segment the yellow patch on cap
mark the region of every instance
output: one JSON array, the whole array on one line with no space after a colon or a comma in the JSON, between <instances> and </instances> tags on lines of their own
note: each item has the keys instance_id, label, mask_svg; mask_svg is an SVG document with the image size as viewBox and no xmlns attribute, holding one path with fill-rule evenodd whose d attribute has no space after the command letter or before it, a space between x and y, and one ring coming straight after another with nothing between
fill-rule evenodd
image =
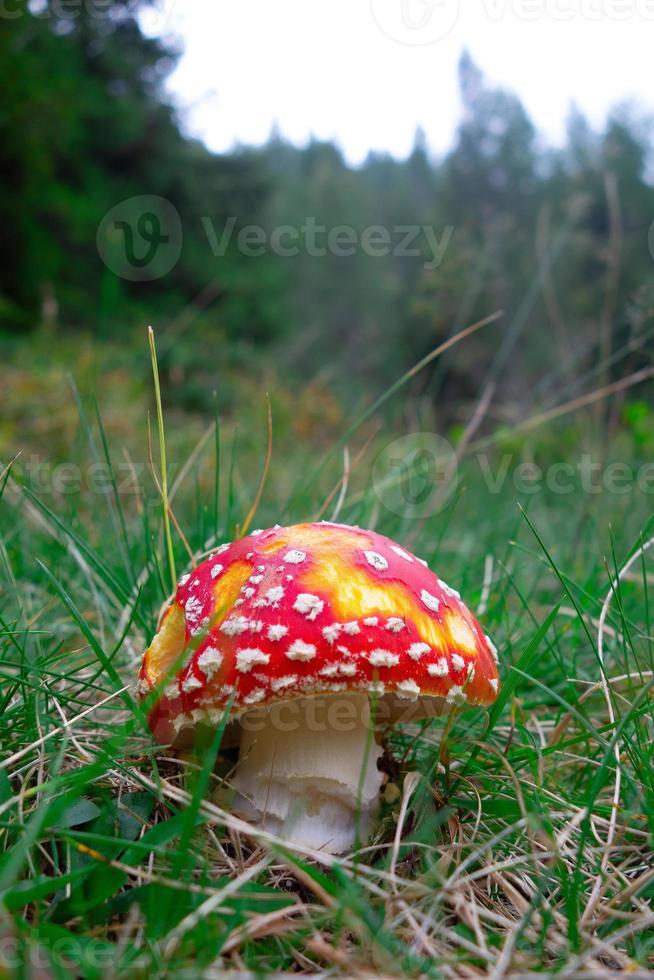
<instances>
[{"instance_id":1,"label":"yellow patch on cap","mask_svg":"<svg viewBox=\"0 0 654 980\"><path fill-rule=\"evenodd\" d=\"M186 626L184 609L177 603L173 603L166 613L159 631L146 652L144 660L147 678L152 686L156 686L176 668L177 673L184 664L183 656L186 646ZM237 561L232 564L220 578L214 587L215 605L208 629L212 629L219 625L230 611L252 571L252 565L245 561ZM191 641L187 646L190 653L196 644Z\"/></svg>"},{"instance_id":2,"label":"yellow patch on cap","mask_svg":"<svg viewBox=\"0 0 654 980\"><path fill-rule=\"evenodd\" d=\"M177 660L181 658L185 645L185 616L183 608L175 602L170 606L165 615L160 629L145 654L145 669L148 680L152 686L157 686L160 682L169 672Z\"/></svg>"},{"instance_id":3,"label":"yellow patch on cap","mask_svg":"<svg viewBox=\"0 0 654 980\"><path fill-rule=\"evenodd\" d=\"M412 592L402 583L395 581L379 582L363 568L356 565L339 555L332 555L329 563L321 564L300 575L300 583L310 591L323 591L328 593L332 609L338 620L348 621L373 615L392 616L412 621L423 640L436 650L444 652L449 648L448 639L442 626L421 607Z\"/></svg>"},{"instance_id":4,"label":"yellow patch on cap","mask_svg":"<svg viewBox=\"0 0 654 980\"><path fill-rule=\"evenodd\" d=\"M248 561L239 560L234 562L228 568L219 578L214 587L215 604L214 613L211 618L211 628L220 624L239 597L241 589L252 573L253 567Z\"/></svg>"},{"instance_id":5,"label":"yellow patch on cap","mask_svg":"<svg viewBox=\"0 0 654 980\"><path fill-rule=\"evenodd\" d=\"M337 554L346 550L369 548L372 544L370 536L363 532L359 532L345 528L326 526L318 526L311 524L299 524L287 529L283 529L275 539L263 545L260 550L266 554L273 554L286 547L297 549L306 549L314 558L321 560L328 555Z\"/></svg>"},{"instance_id":6,"label":"yellow patch on cap","mask_svg":"<svg viewBox=\"0 0 654 980\"><path fill-rule=\"evenodd\" d=\"M477 654L477 643L473 631L460 614L450 612L445 615L445 624L455 646L474 656Z\"/></svg>"}]
</instances>

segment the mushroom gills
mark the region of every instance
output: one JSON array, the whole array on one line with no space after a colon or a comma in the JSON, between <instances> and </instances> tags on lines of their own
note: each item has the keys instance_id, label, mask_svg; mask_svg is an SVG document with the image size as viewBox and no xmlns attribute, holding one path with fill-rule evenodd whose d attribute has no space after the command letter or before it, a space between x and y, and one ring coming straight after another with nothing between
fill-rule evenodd
<instances>
[{"instance_id":1,"label":"mushroom gills","mask_svg":"<svg viewBox=\"0 0 654 980\"><path fill-rule=\"evenodd\" d=\"M232 810L255 825L294 843L336 854L351 850L357 838L365 841L378 809L382 775L376 767L382 751L374 740L368 698L358 694L342 694L322 701L322 723L318 724L312 698L293 701L292 722L285 712L260 710L248 713L242 721L243 730L238 765L232 783L236 792ZM338 711L329 709L337 700Z\"/></svg>"}]
</instances>

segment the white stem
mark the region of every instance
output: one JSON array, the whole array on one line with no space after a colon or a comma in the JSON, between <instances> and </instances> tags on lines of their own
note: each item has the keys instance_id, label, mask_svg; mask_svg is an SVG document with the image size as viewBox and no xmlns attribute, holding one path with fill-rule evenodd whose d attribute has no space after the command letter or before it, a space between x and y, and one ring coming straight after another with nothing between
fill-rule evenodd
<instances>
[{"instance_id":1,"label":"white stem","mask_svg":"<svg viewBox=\"0 0 654 980\"><path fill-rule=\"evenodd\" d=\"M368 698L359 694L340 694L332 697L300 699L277 705L271 710L249 712L242 721L243 729L238 766L233 781L237 794L232 810L251 822L292 842L338 854L351 850L357 837L364 842L377 810L382 777L376 764L381 752L375 741L371 725Z\"/></svg>"}]
</instances>

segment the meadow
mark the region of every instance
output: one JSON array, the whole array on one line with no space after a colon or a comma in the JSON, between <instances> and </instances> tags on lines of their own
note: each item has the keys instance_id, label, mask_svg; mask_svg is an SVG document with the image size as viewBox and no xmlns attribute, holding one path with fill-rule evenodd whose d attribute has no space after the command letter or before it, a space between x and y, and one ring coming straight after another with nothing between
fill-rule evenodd
<instances>
[{"instance_id":1,"label":"meadow","mask_svg":"<svg viewBox=\"0 0 654 980\"><path fill-rule=\"evenodd\" d=\"M474 977L651 975L654 959L652 836L654 831L652 565L652 414L635 386L590 386L587 399L566 398L563 383L556 404L517 420L479 425L488 405L480 404L466 425L440 433L429 404L408 396L408 377L361 405L343 407L327 388L288 388L273 371L234 378L235 401L229 412L190 414L176 404L174 375L161 378L176 575L211 545L235 539L246 527L324 518L374 528L414 551L457 588L499 648L501 691L490 711L454 711L445 717L389 730L383 734L385 783L381 818L370 841L344 859L288 845L248 828L225 808L223 788L235 758L216 738L208 748L176 754L154 743L135 698L136 671L172 585L161 512L159 436L145 331L138 351L79 339L54 349L47 334L33 338L29 366L19 350L6 356L0 492L0 683L3 716L0 773L0 962L8 974L47 977L282 975ZM441 434L445 456L429 474L413 468L416 432ZM18 430L22 453L11 459Z\"/></svg>"}]
</instances>

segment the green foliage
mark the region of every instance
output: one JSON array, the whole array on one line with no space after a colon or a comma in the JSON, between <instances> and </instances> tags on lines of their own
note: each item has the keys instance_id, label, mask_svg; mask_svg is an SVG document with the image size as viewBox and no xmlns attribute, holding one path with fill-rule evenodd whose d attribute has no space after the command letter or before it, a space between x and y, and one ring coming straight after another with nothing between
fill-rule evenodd
<instances>
[{"instance_id":1,"label":"green foliage","mask_svg":"<svg viewBox=\"0 0 654 980\"><path fill-rule=\"evenodd\" d=\"M178 404L193 411L210 412L216 385L208 371L205 347L220 348L224 365L252 367L269 348L290 379L316 378L351 397L353 377L363 395L392 379L460 327L500 308L504 311L501 329L481 333L465 351L451 353L420 380L421 391L439 406L445 424L461 423L484 378L502 381L496 399L524 405L537 383L546 400L554 395L547 378L567 381L566 394L575 395L586 372L603 382L644 365L651 332L653 271L648 239L654 196L650 180L651 129L632 107L618 106L599 135L577 113L571 116L567 143L561 151L545 150L517 96L490 86L467 54L459 63L463 116L453 148L441 161L430 158L421 132L405 162L372 152L361 168L348 167L335 145L315 141L298 150L274 135L263 148L215 155L184 135L162 86L178 55L171 42L145 37L139 26L138 4L113 4L111 16L65 16L57 4L19 1L17 17L4 22L0 51L0 321L8 331L26 331L43 322L53 330L86 329L98 337L130 340L149 321L158 326L162 374L175 370ZM167 201L181 218L180 258L159 278L131 282L103 264L95 240L105 215L122 202L143 195ZM338 244L338 227L354 239L354 246ZM275 246L274 235L290 227L294 242L282 238ZM231 397L226 387L219 395L227 405ZM385 246L373 237L380 228Z\"/></svg>"},{"instance_id":2,"label":"green foliage","mask_svg":"<svg viewBox=\"0 0 654 980\"><path fill-rule=\"evenodd\" d=\"M109 15L83 5L66 17L64 5L46 3L38 15L22 0L13 19L4 21L0 41L0 88L3 92L0 126L0 286L6 328L27 329L43 320L89 329L102 336L126 335L132 326L183 312L213 279L220 282L214 325L226 336L265 342L279 328L283 319L275 299L275 281L264 260L245 285L242 257L231 247L222 258L212 256L200 221L208 215L218 226L233 215L243 224L258 212L266 192L265 181L252 153L240 152L221 160L181 134L174 112L163 96L162 85L177 56L165 43L145 37L138 26L136 3L113 4ZM180 260L164 280L135 283L118 278L102 264L95 238L104 215L122 201L143 194L165 198L177 211L183 220L183 245Z\"/></svg>"},{"instance_id":3,"label":"green foliage","mask_svg":"<svg viewBox=\"0 0 654 980\"><path fill-rule=\"evenodd\" d=\"M651 532L651 503L647 492L560 495L544 484L536 495L519 493L509 479L500 492L490 490L476 458L461 461L458 492L444 510L418 523L381 507L370 472L381 440L369 446L353 475L338 519L369 524L428 557L462 592L500 648L501 695L493 709L401 727L384 733L385 772L400 791L419 775L397 839L398 798L388 795L372 844L352 861L316 861L230 833L227 817L213 803L235 760L218 727L210 747L173 759L166 747L155 746L131 695L139 654L154 631L158 609L170 586L162 574L165 550L160 499L149 482L140 494L77 492L70 498L18 488L18 469L5 483L0 504L0 688L3 706L3 759L0 765L2 955L28 974L43 961L55 976L196 975L202 971L290 972L300 962L347 977L355 970L394 976L441 976L443 970L491 973L501 962L506 976L604 963L606 943L631 972L651 970L654 952L647 929L654 797L652 782L652 650L647 553L618 581L617 570ZM173 507L193 551L232 537L254 498L264 432L262 414L258 438L234 451L230 432L220 429L221 454L211 439L193 460ZM289 478L295 491L287 520L310 517L340 474L339 458L281 433L258 523L273 523L287 507ZM94 417L94 401L77 395L83 440L73 440L67 460L115 459L111 422ZM548 464L566 432L558 428L507 443L516 457ZM177 417L167 433L169 450L191 446L192 418ZM607 844L617 769L622 777L615 838ZM597 623L609 592L602 664L598 659ZM615 717L612 721L599 682L609 676ZM632 425L647 413L637 401L623 411ZM586 445L592 434L592 416L576 415ZM593 917L584 916L598 878L603 883ZM181 570L189 558L175 533L175 560ZM139 407L122 398L122 407L142 429ZM644 463L636 442L629 447L633 464ZM348 439L368 441L354 422ZM257 419L244 414L243 427L255 428ZM609 460L622 449L604 445ZM487 457L496 472L500 454Z\"/></svg>"}]
</instances>

